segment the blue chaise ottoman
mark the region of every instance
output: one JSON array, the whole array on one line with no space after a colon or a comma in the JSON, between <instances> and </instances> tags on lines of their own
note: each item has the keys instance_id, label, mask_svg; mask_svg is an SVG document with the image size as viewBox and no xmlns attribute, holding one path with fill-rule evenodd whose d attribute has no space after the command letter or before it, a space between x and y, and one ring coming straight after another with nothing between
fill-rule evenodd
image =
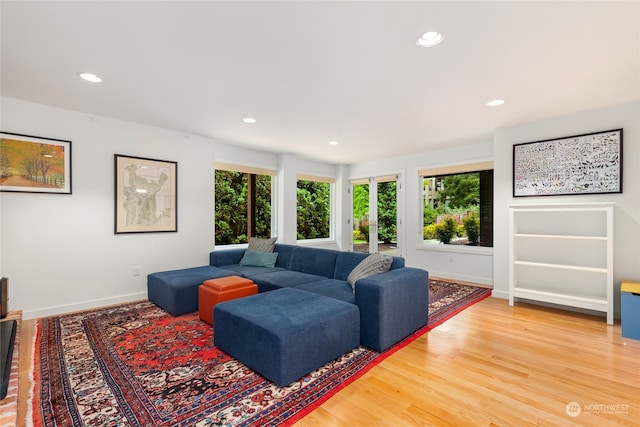
<instances>
[{"instance_id":1,"label":"blue chaise ottoman","mask_svg":"<svg viewBox=\"0 0 640 427\"><path fill-rule=\"evenodd\" d=\"M148 299L172 315L177 316L198 310L198 288L205 280L235 275L235 272L211 266L202 266L191 268L159 272L149 274L147 279Z\"/></svg>"},{"instance_id":2,"label":"blue chaise ottoman","mask_svg":"<svg viewBox=\"0 0 640 427\"><path fill-rule=\"evenodd\" d=\"M305 291L291 288L280 289L217 304L214 309L214 345L246 365L279 386L285 386L358 346L360 339L360 317L357 305Z\"/></svg>"}]
</instances>

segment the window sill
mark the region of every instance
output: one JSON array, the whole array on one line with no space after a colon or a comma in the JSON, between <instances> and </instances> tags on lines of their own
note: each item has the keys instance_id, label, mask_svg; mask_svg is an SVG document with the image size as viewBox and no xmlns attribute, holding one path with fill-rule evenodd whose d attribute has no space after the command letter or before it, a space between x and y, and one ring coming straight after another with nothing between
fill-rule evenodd
<instances>
[{"instance_id":1,"label":"window sill","mask_svg":"<svg viewBox=\"0 0 640 427\"><path fill-rule=\"evenodd\" d=\"M321 239L315 239L297 240L296 244L300 246L327 245L336 245L335 239L327 238ZM248 243L241 244L235 244L219 245L215 245L215 249L219 250L238 249L245 249L248 247Z\"/></svg>"},{"instance_id":2,"label":"window sill","mask_svg":"<svg viewBox=\"0 0 640 427\"><path fill-rule=\"evenodd\" d=\"M248 247L248 243L244 243L242 244L228 244L224 245L220 244L214 246L214 250L222 250L241 249L245 249Z\"/></svg>"},{"instance_id":3,"label":"window sill","mask_svg":"<svg viewBox=\"0 0 640 427\"><path fill-rule=\"evenodd\" d=\"M297 244L301 246L327 245L335 245L336 243L335 239L329 238L322 238L318 239L311 239L297 240Z\"/></svg>"},{"instance_id":4,"label":"window sill","mask_svg":"<svg viewBox=\"0 0 640 427\"><path fill-rule=\"evenodd\" d=\"M493 247L474 246L460 245L456 245L437 243L421 243L416 248L417 250L428 251L442 252L449 253L459 253L479 255L486 256L493 256Z\"/></svg>"}]
</instances>

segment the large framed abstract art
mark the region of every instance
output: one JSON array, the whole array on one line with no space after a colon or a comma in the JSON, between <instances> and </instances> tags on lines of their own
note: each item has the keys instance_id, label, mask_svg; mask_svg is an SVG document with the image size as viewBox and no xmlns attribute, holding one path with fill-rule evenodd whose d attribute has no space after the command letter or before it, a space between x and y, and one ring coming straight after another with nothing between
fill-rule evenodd
<instances>
[{"instance_id":1,"label":"large framed abstract art","mask_svg":"<svg viewBox=\"0 0 640 427\"><path fill-rule=\"evenodd\" d=\"M172 232L177 232L177 162L120 155L115 153L115 233Z\"/></svg>"},{"instance_id":2,"label":"large framed abstract art","mask_svg":"<svg viewBox=\"0 0 640 427\"><path fill-rule=\"evenodd\" d=\"M518 144L513 145L513 197L568 195L618 193L622 193L622 159L623 129L616 129L607 131Z\"/></svg>"}]
</instances>

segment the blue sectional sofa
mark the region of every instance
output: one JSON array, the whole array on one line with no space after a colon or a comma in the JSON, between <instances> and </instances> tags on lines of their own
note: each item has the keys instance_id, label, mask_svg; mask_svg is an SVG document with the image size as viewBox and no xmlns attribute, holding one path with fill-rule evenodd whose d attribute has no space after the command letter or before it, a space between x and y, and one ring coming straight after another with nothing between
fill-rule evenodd
<instances>
[{"instance_id":1,"label":"blue sectional sofa","mask_svg":"<svg viewBox=\"0 0 640 427\"><path fill-rule=\"evenodd\" d=\"M175 316L198 310L198 286L207 279L236 275L252 279L261 293L283 288L295 288L354 304L360 309L360 344L378 351L383 351L427 324L428 310L428 273L421 269L405 267L403 257L394 257L389 271L363 278L357 281L353 290L347 281L348 274L369 254L306 247L276 243L274 251L278 253L275 267L259 267L240 264L246 249L227 249L210 252L210 265L199 267L153 273L148 276L148 299Z\"/></svg>"}]
</instances>

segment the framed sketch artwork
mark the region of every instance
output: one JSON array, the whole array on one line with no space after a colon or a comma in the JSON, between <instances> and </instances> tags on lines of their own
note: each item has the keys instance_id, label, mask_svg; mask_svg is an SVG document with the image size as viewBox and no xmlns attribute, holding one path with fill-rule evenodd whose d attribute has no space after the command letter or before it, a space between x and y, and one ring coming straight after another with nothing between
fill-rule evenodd
<instances>
[{"instance_id":1,"label":"framed sketch artwork","mask_svg":"<svg viewBox=\"0 0 640 427\"><path fill-rule=\"evenodd\" d=\"M607 131L513 145L513 197L591 194L622 193L622 153L623 129Z\"/></svg>"},{"instance_id":2,"label":"framed sketch artwork","mask_svg":"<svg viewBox=\"0 0 640 427\"><path fill-rule=\"evenodd\" d=\"M177 162L127 156L115 154L115 233L172 232L177 232Z\"/></svg>"},{"instance_id":3,"label":"framed sketch artwork","mask_svg":"<svg viewBox=\"0 0 640 427\"><path fill-rule=\"evenodd\" d=\"M55 139L5 132L0 132L0 191L15 192L42 193L71 194L72 190L71 181L71 141Z\"/></svg>"}]
</instances>

